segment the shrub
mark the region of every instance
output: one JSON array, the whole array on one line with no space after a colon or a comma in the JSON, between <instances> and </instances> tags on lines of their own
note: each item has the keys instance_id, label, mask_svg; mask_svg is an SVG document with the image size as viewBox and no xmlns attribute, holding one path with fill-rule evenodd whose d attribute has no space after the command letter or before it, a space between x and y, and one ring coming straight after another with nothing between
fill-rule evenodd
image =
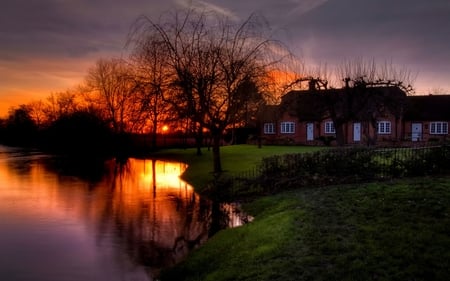
<instances>
[{"instance_id":1,"label":"shrub","mask_svg":"<svg viewBox=\"0 0 450 281\"><path fill-rule=\"evenodd\" d=\"M260 176L255 176L252 181L248 177L245 181L248 186L261 185L262 192L276 192L282 189L295 188L306 186L320 186L334 184L364 182L409 176L431 175L450 171L450 145L442 146L410 148L388 148L384 149L364 147L356 148L339 148L319 151L312 153L278 155L264 158L258 168Z\"/></svg>"}]
</instances>

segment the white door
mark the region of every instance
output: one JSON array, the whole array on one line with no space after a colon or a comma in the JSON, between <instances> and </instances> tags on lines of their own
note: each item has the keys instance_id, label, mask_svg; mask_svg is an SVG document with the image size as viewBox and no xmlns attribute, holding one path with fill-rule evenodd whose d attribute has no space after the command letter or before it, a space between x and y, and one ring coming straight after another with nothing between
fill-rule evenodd
<instances>
[{"instance_id":1,"label":"white door","mask_svg":"<svg viewBox=\"0 0 450 281\"><path fill-rule=\"evenodd\" d=\"M412 123L412 131L411 140L414 141L420 141L422 138L422 123Z\"/></svg>"},{"instance_id":2,"label":"white door","mask_svg":"<svg viewBox=\"0 0 450 281\"><path fill-rule=\"evenodd\" d=\"M353 141L357 142L361 141L361 123L353 123Z\"/></svg>"},{"instance_id":3,"label":"white door","mask_svg":"<svg viewBox=\"0 0 450 281\"><path fill-rule=\"evenodd\" d=\"M314 139L314 123L307 123L306 129L307 131L307 141L313 141Z\"/></svg>"}]
</instances>

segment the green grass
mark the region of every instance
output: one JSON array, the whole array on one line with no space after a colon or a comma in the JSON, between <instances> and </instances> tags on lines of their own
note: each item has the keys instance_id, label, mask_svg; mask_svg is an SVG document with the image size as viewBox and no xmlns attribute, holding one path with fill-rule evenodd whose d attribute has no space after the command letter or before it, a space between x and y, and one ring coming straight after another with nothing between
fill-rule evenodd
<instances>
[{"instance_id":1,"label":"green grass","mask_svg":"<svg viewBox=\"0 0 450 281\"><path fill-rule=\"evenodd\" d=\"M221 154L222 168L225 174L230 174L250 170L257 166L260 162L262 158L274 155L279 155L283 154L312 152L324 149L323 147L303 146L263 146L259 148L255 145L234 145L232 146L225 146L221 147ZM208 182L213 179L213 166L212 151L203 147L201 156L196 156L196 149L191 148L189 149L173 149L163 150L153 154L160 158L175 159L186 163L190 166L181 177L194 186L198 191L202 191Z\"/></svg>"},{"instance_id":2,"label":"green grass","mask_svg":"<svg viewBox=\"0 0 450 281\"><path fill-rule=\"evenodd\" d=\"M171 270L162 275L162 280L362 280L450 280L450 177L405 179L391 182L334 186L322 188L298 189L259 199L246 205L245 209L256 217L252 223L239 228L221 231L204 245L192 253L188 259Z\"/></svg>"}]
</instances>

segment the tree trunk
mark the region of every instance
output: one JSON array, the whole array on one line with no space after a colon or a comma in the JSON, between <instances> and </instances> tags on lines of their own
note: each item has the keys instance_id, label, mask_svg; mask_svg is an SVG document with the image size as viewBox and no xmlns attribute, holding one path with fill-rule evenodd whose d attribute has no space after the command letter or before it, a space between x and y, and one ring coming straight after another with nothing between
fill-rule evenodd
<instances>
[{"instance_id":1,"label":"tree trunk","mask_svg":"<svg viewBox=\"0 0 450 281\"><path fill-rule=\"evenodd\" d=\"M198 156L202 155L201 148L203 144L203 129L200 125L199 128L196 134L195 133L196 150L197 148L196 155Z\"/></svg>"},{"instance_id":2,"label":"tree trunk","mask_svg":"<svg viewBox=\"0 0 450 281\"><path fill-rule=\"evenodd\" d=\"M157 121L153 120L151 135L151 145L152 149L156 149L157 145Z\"/></svg>"},{"instance_id":3,"label":"tree trunk","mask_svg":"<svg viewBox=\"0 0 450 281\"><path fill-rule=\"evenodd\" d=\"M335 128L336 134L336 141L338 146L344 146L345 144L345 136L346 138L344 131L345 126L342 124L338 124L334 123L336 124Z\"/></svg>"},{"instance_id":4,"label":"tree trunk","mask_svg":"<svg viewBox=\"0 0 450 281\"><path fill-rule=\"evenodd\" d=\"M214 174L220 174L222 171L220 155L220 146L221 134L219 133L215 133L213 136L213 145L212 149L213 153L213 158Z\"/></svg>"}]
</instances>

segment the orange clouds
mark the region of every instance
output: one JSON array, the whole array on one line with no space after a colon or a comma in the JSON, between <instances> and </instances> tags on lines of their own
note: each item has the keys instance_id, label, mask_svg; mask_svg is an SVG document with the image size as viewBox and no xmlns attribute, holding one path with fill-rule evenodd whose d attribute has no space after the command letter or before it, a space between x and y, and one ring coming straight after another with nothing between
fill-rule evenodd
<instances>
[{"instance_id":1,"label":"orange clouds","mask_svg":"<svg viewBox=\"0 0 450 281\"><path fill-rule=\"evenodd\" d=\"M83 82L85 76L89 67L95 59L76 59L54 59L50 60L40 59L29 59L21 61L1 61L0 66L0 117L5 116L8 112L9 108L36 100L44 99L53 92L62 92Z\"/></svg>"}]
</instances>

